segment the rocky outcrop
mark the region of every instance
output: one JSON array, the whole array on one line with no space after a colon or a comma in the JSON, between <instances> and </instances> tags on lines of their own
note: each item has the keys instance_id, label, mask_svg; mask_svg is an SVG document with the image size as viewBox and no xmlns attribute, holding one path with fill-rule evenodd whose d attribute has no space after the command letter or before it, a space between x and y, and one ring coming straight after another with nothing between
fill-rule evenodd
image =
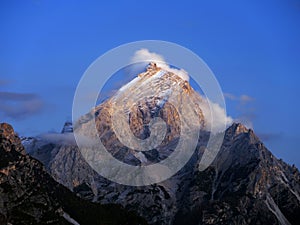
<instances>
[{"instance_id":1,"label":"rocky outcrop","mask_svg":"<svg viewBox=\"0 0 300 225\"><path fill-rule=\"evenodd\" d=\"M3 141L4 143L4 138L6 141L7 147L4 149L8 152L12 149L13 149L23 155L26 155L25 150L23 146L19 137L15 134L14 130L11 125L10 125L6 123L0 123L0 134ZM2 145L4 148L4 144L3 142Z\"/></svg>"},{"instance_id":2,"label":"rocky outcrop","mask_svg":"<svg viewBox=\"0 0 300 225\"><path fill-rule=\"evenodd\" d=\"M62 133L72 133L73 131L73 129L72 122L65 122L65 123L61 132Z\"/></svg>"}]
</instances>

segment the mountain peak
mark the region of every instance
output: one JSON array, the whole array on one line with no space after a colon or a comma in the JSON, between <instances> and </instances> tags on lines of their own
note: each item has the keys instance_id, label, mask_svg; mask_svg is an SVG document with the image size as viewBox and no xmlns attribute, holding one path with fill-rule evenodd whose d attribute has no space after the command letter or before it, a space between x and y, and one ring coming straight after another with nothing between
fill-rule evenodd
<instances>
[{"instance_id":1,"label":"mountain peak","mask_svg":"<svg viewBox=\"0 0 300 225\"><path fill-rule=\"evenodd\" d=\"M251 129L249 129L244 125L240 123L235 123L237 122L233 123L228 129L228 132L233 133L236 135L243 133L249 133Z\"/></svg>"},{"instance_id":2,"label":"mountain peak","mask_svg":"<svg viewBox=\"0 0 300 225\"><path fill-rule=\"evenodd\" d=\"M143 72L138 75L139 78L147 78L151 77L157 73L158 72L162 70L162 68L158 66L157 65L156 63L152 62L151 61L147 67L146 66L146 71Z\"/></svg>"},{"instance_id":3,"label":"mountain peak","mask_svg":"<svg viewBox=\"0 0 300 225\"><path fill-rule=\"evenodd\" d=\"M10 143L16 151L24 155L25 154L25 150L22 144L21 145L21 141L17 134L15 132L13 128L10 124L4 123L0 123L0 139L3 140L5 139L6 140L10 142ZM10 151L10 148L7 149Z\"/></svg>"},{"instance_id":4,"label":"mountain peak","mask_svg":"<svg viewBox=\"0 0 300 225\"><path fill-rule=\"evenodd\" d=\"M150 62L146 68L146 70L138 75L139 78L147 77L151 77L151 76L156 74L160 71L162 72L161 76L157 76L160 77L165 76L169 78L171 77L181 78L180 80L182 80L188 82L187 80L183 79L183 77L179 74L183 72L174 68L169 67L163 64L158 64L154 62Z\"/></svg>"},{"instance_id":5,"label":"mountain peak","mask_svg":"<svg viewBox=\"0 0 300 225\"><path fill-rule=\"evenodd\" d=\"M150 70L157 70L155 69L159 68L155 62L150 62L148 66L147 67L147 71Z\"/></svg>"},{"instance_id":6,"label":"mountain peak","mask_svg":"<svg viewBox=\"0 0 300 225\"><path fill-rule=\"evenodd\" d=\"M0 133L4 135L7 139L11 139L15 137L15 133L13 128L10 124L4 123L0 123Z\"/></svg>"},{"instance_id":7,"label":"mountain peak","mask_svg":"<svg viewBox=\"0 0 300 225\"><path fill-rule=\"evenodd\" d=\"M72 133L73 131L73 127L72 122L67 121L67 123L66 121L61 132L62 133Z\"/></svg>"}]
</instances>

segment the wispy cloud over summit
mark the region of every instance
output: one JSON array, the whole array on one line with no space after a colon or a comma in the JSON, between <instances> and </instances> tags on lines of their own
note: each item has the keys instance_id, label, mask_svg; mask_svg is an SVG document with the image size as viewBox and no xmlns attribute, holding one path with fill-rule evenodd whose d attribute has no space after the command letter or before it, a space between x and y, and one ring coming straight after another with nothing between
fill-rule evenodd
<instances>
[{"instance_id":1,"label":"wispy cloud over summit","mask_svg":"<svg viewBox=\"0 0 300 225\"><path fill-rule=\"evenodd\" d=\"M174 73L179 76L184 80L189 80L189 76L187 72L183 69L178 69L169 66L163 56L154 52L151 52L147 49L141 49L137 51L136 51L133 56L131 60L132 63L144 61L147 62L154 62L160 67L164 70Z\"/></svg>"}]
</instances>

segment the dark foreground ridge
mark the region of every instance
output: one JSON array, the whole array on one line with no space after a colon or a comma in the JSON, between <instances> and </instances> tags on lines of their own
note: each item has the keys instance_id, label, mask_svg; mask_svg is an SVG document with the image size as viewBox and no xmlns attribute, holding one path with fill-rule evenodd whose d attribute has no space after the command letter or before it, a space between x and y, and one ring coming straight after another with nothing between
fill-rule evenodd
<instances>
[{"instance_id":1,"label":"dark foreground ridge","mask_svg":"<svg viewBox=\"0 0 300 225\"><path fill-rule=\"evenodd\" d=\"M105 224L125 224L147 224L144 220L133 213L125 210L120 206L112 204L108 205L101 205L97 203L89 202L78 197L65 187L55 181L47 172L43 165L37 160L26 154L19 138L14 132L13 128L9 124L1 123L0 126L0 225L9 224L22 224L26 225L31 224L78 224L82 225Z\"/></svg>"}]
</instances>

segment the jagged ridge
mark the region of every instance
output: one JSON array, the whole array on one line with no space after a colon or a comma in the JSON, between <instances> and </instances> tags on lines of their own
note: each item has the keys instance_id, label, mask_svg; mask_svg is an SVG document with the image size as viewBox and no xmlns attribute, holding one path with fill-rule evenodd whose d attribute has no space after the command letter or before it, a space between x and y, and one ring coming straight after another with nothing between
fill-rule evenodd
<instances>
[{"instance_id":1,"label":"jagged ridge","mask_svg":"<svg viewBox=\"0 0 300 225\"><path fill-rule=\"evenodd\" d=\"M103 206L80 199L71 192L65 187L56 182L46 171L43 165L35 159L24 153L24 149L19 138L14 132L13 128L9 124L1 123L0 128L0 224L72 224L103 224L146 224L142 219L116 205L109 205Z\"/></svg>"}]
</instances>

